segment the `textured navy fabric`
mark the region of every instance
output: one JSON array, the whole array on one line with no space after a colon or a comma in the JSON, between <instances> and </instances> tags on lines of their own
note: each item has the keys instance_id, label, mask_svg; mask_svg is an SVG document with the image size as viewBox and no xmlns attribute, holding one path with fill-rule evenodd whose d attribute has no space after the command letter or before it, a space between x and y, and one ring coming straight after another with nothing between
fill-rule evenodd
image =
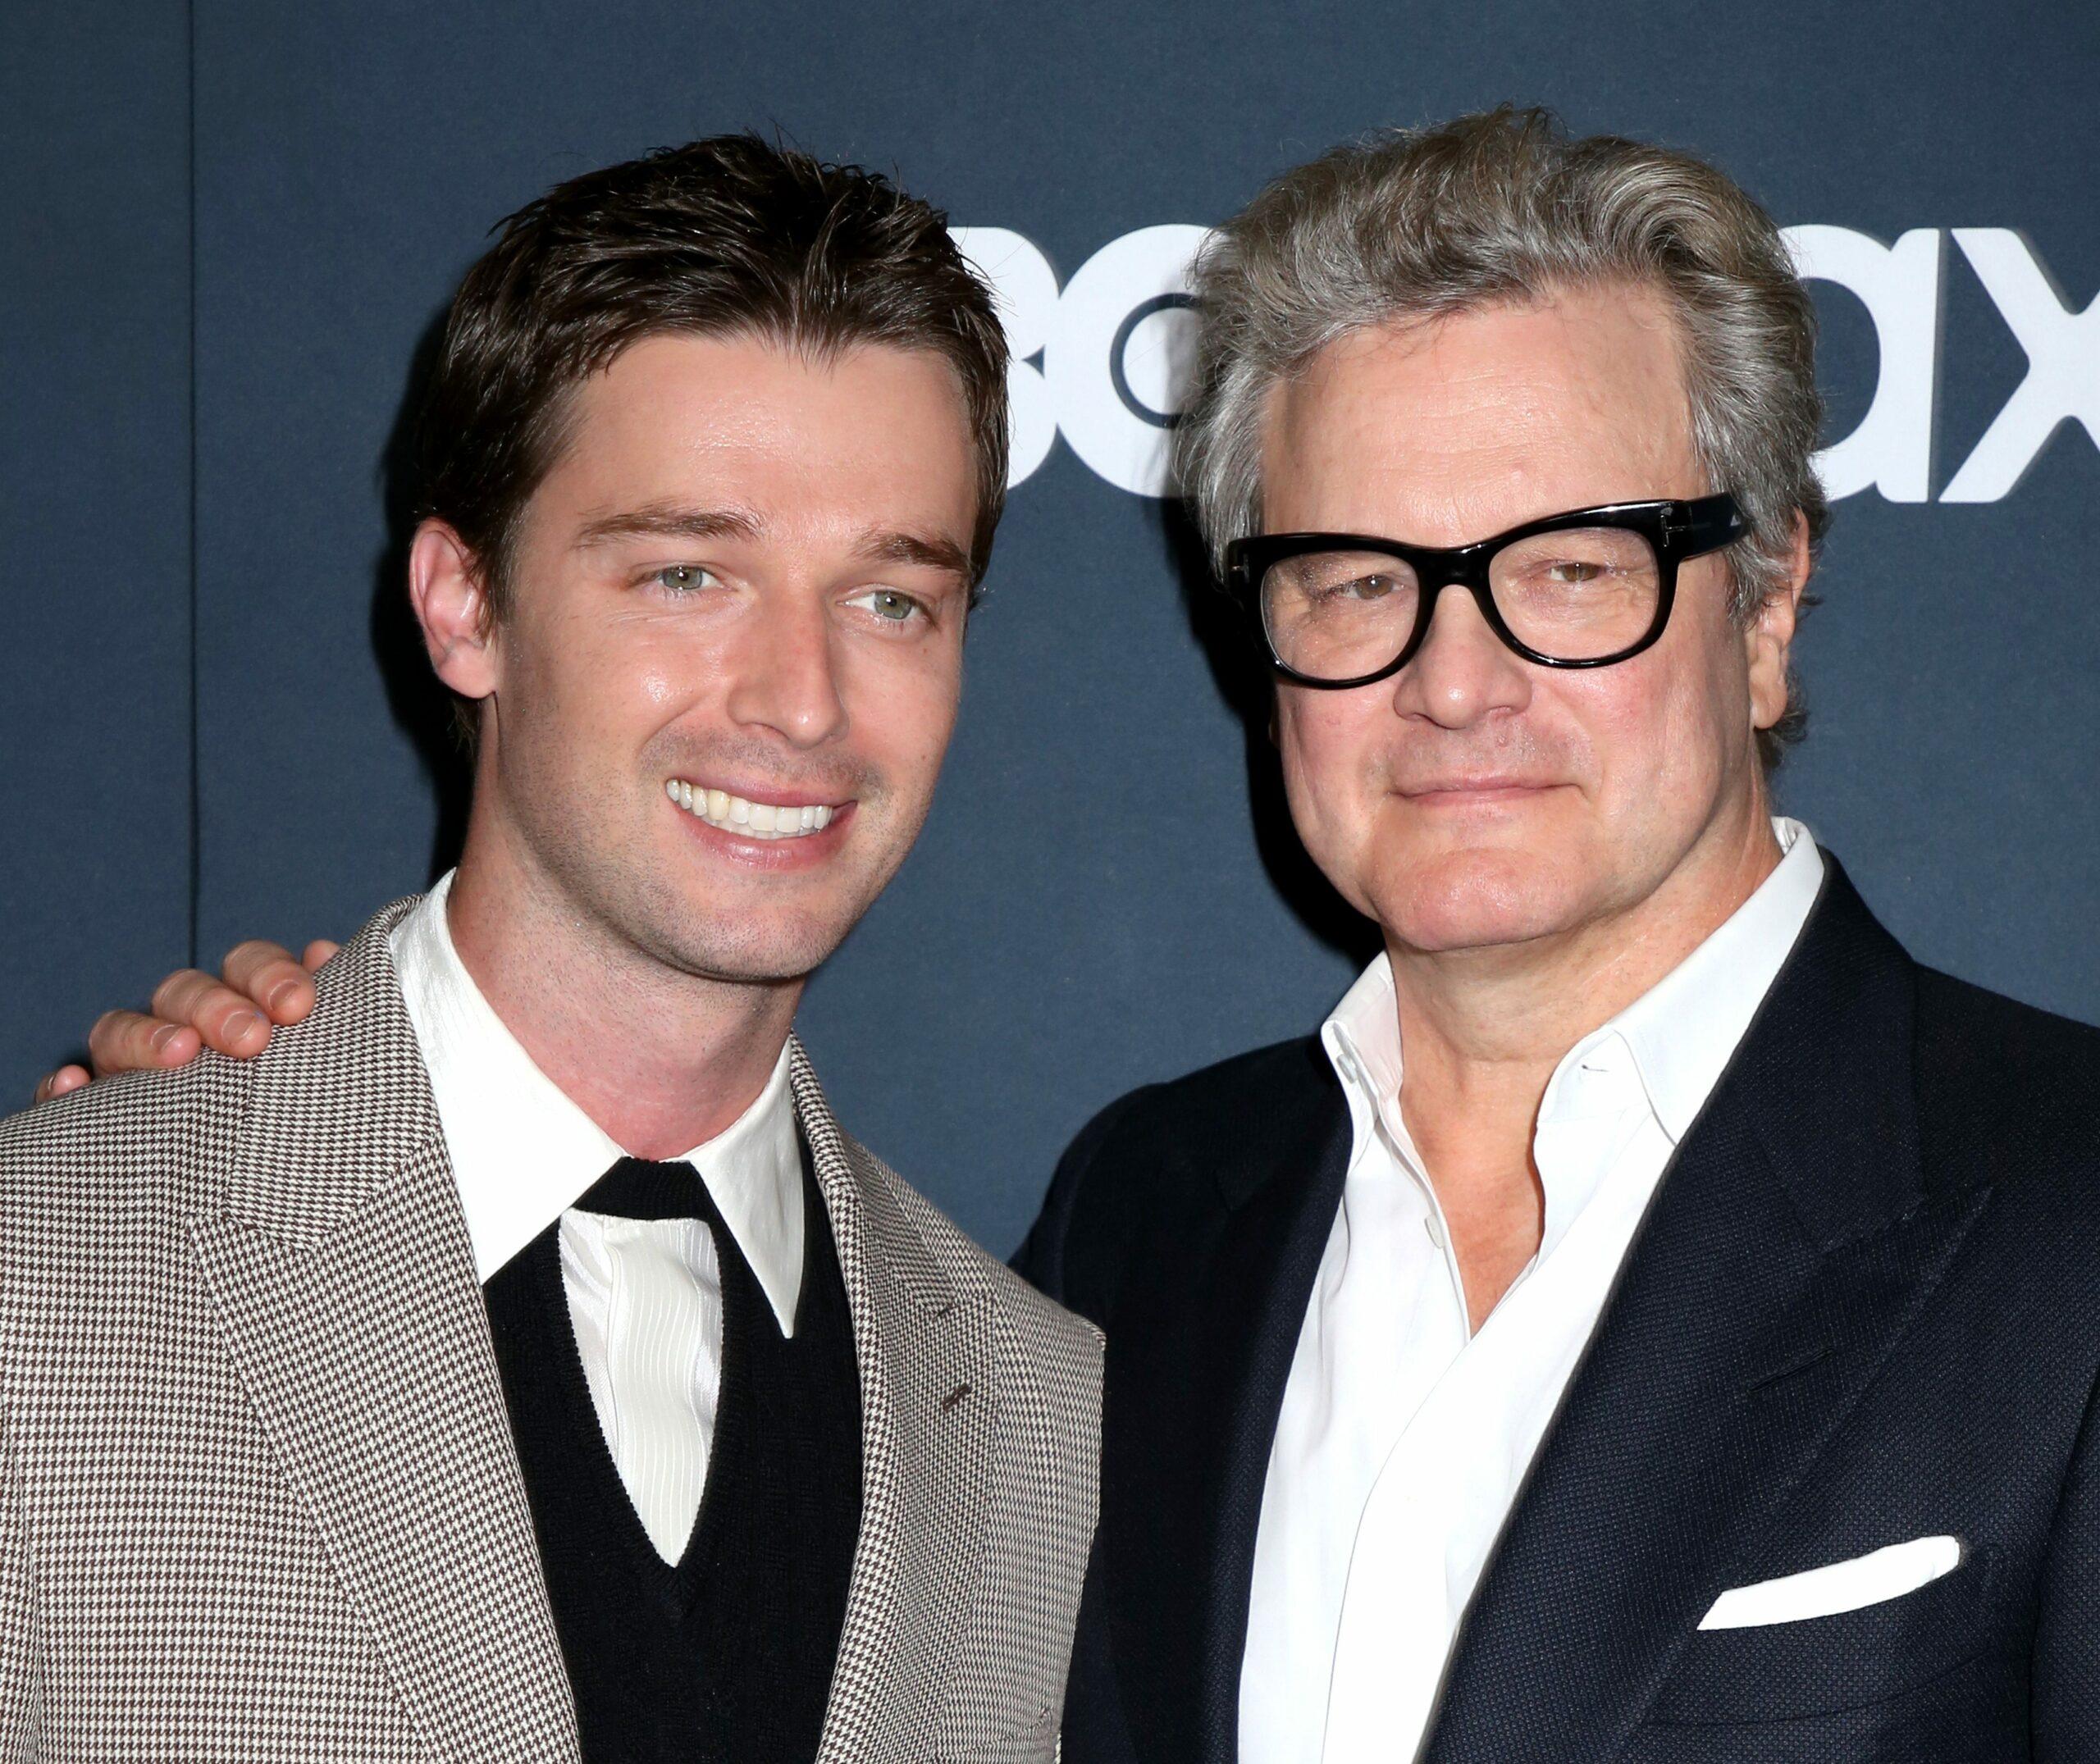
<instances>
[{"instance_id":1,"label":"textured navy fabric","mask_svg":"<svg viewBox=\"0 0 2100 1764\"><path fill-rule=\"evenodd\" d=\"M1801 940L1662 1183L1466 1616L1422 1755L1429 1764L1575 1764L1589 1760L1986 1762L2100 1759L2100 1475L2090 1412L2100 1361L2100 1034L1919 968L1879 927L1835 863ZM1344 1173L1347 1108L1316 1041L1260 1051L1117 1102L1074 1143L1020 1260L1023 1270L1108 1333L1102 1522L1077 1641L1065 1734L1073 1764L1231 1761L1255 1527L1282 1383ZM1962 1540L1961 1566L1914 1594L1850 1613L1763 1628L1701 1632L1698 1621L1720 1593L1936 1534Z\"/></svg>"}]
</instances>

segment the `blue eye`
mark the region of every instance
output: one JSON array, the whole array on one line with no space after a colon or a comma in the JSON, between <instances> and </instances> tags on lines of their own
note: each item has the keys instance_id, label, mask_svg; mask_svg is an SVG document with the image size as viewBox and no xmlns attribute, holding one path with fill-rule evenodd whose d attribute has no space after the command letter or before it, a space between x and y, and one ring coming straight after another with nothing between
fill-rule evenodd
<instances>
[{"instance_id":1,"label":"blue eye","mask_svg":"<svg viewBox=\"0 0 2100 1764\"><path fill-rule=\"evenodd\" d=\"M692 593L714 584L715 579L710 572L701 567L680 564L663 567L655 572L651 579L675 594Z\"/></svg>"}]
</instances>

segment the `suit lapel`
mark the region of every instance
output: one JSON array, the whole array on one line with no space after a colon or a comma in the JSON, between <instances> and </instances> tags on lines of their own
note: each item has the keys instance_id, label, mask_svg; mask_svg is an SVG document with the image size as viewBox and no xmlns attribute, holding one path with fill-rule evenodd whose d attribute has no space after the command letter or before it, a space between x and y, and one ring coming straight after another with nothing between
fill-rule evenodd
<instances>
[{"instance_id":1,"label":"suit lapel","mask_svg":"<svg viewBox=\"0 0 2100 1764\"><path fill-rule=\"evenodd\" d=\"M441 1760L577 1760L573 1715L464 1226L429 1089L399 997L385 936L406 902L378 918L321 976L322 1002L308 1032L284 1032L255 1069L249 1103L220 1174L217 1201L189 1222L191 1245L217 1307L230 1351L274 1452L313 1519L336 1573L367 1623L424 1744Z\"/></svg>"},{"instance_id":2,"label":"suit lapel","mask_svg":"<svg viewBox=\"0 0 2100 1764\"><path fill-rule=\"evenodd\" d=\"M1922 1183L1911 1078L1912 969L1833 865L1822 900L1728 1072L1667 1172L1467 1615L1422 1757L1428 1763L1610 1757L1623 1744L1711 1602L1728 1585L1754 1578L1763 1520L1843 1420L1942 1275L1982 1205L1983 1192L1929 1197Z\"/></svg>"},{"instance_id":3,"label":"suit lapel","mask_svg":"<svg viewBox=\"0 0 2100 1764\"><path fill-rule=\"evenodd\" d=\"M1308 1044L1312 1065L1304 1090L1279 1101L1272 1134L1216 1175L1220 1204L1210 1215L1187 1219L1172 1256L1131 1284L1113 1319L1115 1364L1105 1396L1102 1561L1126 1716L1140 1757L1160 1760L1229 1759L1236 1755L1239 1692L1257 1534L1276 1421L1312 1288L1341 1197L1351 1142L1346 1105L1316 1045Z\"/></svg>"},{"instance_id":4,"label":"suit lapel","mask_svg":"<svg viewBox=\"0 0 2100 1764\"><path fill-rule=\"evenodd\" d=\"M998 1418L995 1306L988 1282L966 1285L934 1256L896 1189L839 1131L799 1042L791 1060L796 1105L827 1207L851 1315L862 1397L863 1500L861 1528L819 1757L821 1764L920 1757L940 1710L934 1692L947 1680L970 1606L996 1468Z\"/></svg>"}]
</instances>

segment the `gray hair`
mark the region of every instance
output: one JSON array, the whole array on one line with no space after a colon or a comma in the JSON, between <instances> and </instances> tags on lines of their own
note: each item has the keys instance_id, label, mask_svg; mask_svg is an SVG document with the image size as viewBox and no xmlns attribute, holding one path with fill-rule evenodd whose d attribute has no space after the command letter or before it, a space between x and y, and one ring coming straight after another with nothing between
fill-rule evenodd
<instances>
[{"instance_id":1,"label":"gray hair","mask_svg":"<svg viewBox=\"0 0 2100 1764\"><path fill-rule=\"evenodd\" d=\"M1271 391L1331 342L1369 326L1431 320L1491 305L1537 301L1572 288L1630 281L1659 289L1680 326L1694 444L1711 488L1734 493L1750 530L1727 554L1736 617L1745 622L1788 581L1797 519L1816 549L1829 520L1827 500L1810 464L1823 415L1814 372L1815 312L1776 225L1760 206L1721 171L1683 153L1610 136L1570 140L1547 112L1504 108L1418 131L1386 130L1344 145L1277 178L1209 240L1196 263L1194 289L1201 314L1194 395L1177 435L1179 476L1216 563L1230 540L1260 530L1262 426ZM1768 770L1801 732L1806 716L1792 691L1786 715L1759 743Z\"/></svg>"}]
</instances>

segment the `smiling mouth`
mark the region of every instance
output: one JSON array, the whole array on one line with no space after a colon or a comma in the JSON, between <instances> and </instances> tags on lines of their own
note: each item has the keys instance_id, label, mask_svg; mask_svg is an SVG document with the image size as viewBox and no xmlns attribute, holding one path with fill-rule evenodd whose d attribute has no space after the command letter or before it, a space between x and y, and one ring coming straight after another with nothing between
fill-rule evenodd
<instances>
[{"instance_id":1,"label":"smiling mouth","mask_svg":"<svg viewBox=\"0 0 2100 1764\"><path fill-rule=\"evenodd\" d=\"M773 804L753 800L676 778L666 781L666 794L675 805L710 825L740 836L767 841L800 838L825 828L845 805Z\"/></svg>"}]
</instances>

